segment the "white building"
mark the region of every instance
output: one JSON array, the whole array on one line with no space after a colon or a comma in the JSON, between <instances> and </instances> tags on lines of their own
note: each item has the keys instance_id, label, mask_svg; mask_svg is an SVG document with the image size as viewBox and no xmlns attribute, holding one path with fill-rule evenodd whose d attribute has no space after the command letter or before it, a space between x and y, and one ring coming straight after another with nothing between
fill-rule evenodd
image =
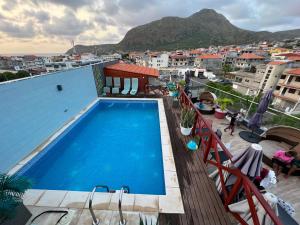
<instances>
[{"instance_id":1,"label":"white building","mask_svg":"<svg viewBox=\"0 0 300 225\"><path fill-rule=\"evenodd\" d=\"M101 55L100 58L101 60L106 61L111 61L118 60L122 59L122 55L117 53L113 53L115 54Z\"/></svg>"},{"instance_id":2,"label":"white building","mask_svg":"<svg viewBox=\"0 0 300 225\"><path fill-rule=\"evenodd\" d=\"M149 56L148 61L148 65L149 67L157 69L164 68L168 67L169 63L169 55L165 53L161 53L163 54L154 54Z\"/></svg>"},{"instance_id":3,"label":"white building","mask_svg":"<svg viewBox=\"0 0 300 225\"><path fill-rule=\"evenodd\" d=\"M260 91L261 89L264 93L265 92L271 89L275 89L276 86L280 78L280 77L284 70L287 66L287 62L285 61L273 61L269 63L268 63L264 73L263 75L263 79L260 84Z\"/></svg>"}]
</instances>

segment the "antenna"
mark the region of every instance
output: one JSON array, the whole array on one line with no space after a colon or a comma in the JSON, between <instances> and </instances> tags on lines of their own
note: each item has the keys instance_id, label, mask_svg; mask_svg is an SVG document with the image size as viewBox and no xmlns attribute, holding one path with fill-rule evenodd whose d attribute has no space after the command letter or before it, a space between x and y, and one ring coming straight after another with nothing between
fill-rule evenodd
<instances>
[{"instance_id":1,"label":"antenna","mask_svg":"<svg viewBox=\"0 0 300 225\"><path fill-rule=\"evenodd\" d=\"M71 44L73 49L73 53L75 56L76 52L75 44L74 40L71 40Z\"/></svg>"}]
</instances>

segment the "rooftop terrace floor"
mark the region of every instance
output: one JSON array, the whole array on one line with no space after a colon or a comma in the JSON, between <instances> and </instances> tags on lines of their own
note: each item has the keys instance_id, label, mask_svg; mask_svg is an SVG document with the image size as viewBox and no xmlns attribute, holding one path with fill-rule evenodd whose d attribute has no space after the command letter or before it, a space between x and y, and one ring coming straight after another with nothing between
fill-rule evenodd
<instances>
[{"instance_id":1,"label":"rooftop terrace floor","mask_svg":"<svg viewBox=\"0 0 300 225\"><path fill-rule=\"evenodd\" d=\"M272 187L267 190L272 193L281 198L287 202L292 204L295 209L296 215L295 213L294 218L300 225L300 176L290 176L288 179L284 178L283 174L280 174L278 178L278 183ZM239 131L245 130L245 128L236 127L232 137L229 131L224 132L224 128L230 123L225 119L221 120L214 117L214 115L204 115L204 117L213 121L212 125L214 130L219 128L222 132L222 140L224 144L230 143L231 147L229 150L233 155L237 153L246 149L251 143L248 142L239 137ZM269 166L264 163L264 167L269 168Z\"/></svg>"},{"instance_id":2,"label":"rooftop terrace floor","mask_svg":"<svg viewBox=\"0 0 300 225\"><path fill-rule=\"evenodd\" d=\"M179 122L179 118L180 112L179 108L173 108L171 99L167 97L164 98L165 109L171 140L178 178L184 205L185 214L160 214L160 221L164 224L171 223L169 224L187 225L198 224L217 225L234 224L230 219L229 215L225 210L215 186L211 179L208 177L206 165L203 161L202 152L198 151L192 152L188 152L185 147L185 141L183 137L180 133Z\"/></svg>"}]
</instances>

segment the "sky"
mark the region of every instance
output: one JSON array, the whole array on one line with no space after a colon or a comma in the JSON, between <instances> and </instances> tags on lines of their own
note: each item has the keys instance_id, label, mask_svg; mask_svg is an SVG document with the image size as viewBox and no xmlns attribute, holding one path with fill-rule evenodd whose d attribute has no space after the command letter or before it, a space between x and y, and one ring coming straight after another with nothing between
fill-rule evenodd
<instances>
[{"instance_id":1,"label":"sky","mask_svg":"<svg viewBox=\"0 0 300 225\"><path fill-rule=\"evenodd\" d=\"M293 29L300 29L300 0L182 0L0 0L0 54L35 53L61 53L66 51L72 47L72 40L77 44L82 44L86 45L95 44L118 43L130 28L169 16L187 17L196 12L204 8L209 8L213 9L227 17L233 24L241 28L257 31L263 30L274 31Z\"/></svg>"}]
</instances>

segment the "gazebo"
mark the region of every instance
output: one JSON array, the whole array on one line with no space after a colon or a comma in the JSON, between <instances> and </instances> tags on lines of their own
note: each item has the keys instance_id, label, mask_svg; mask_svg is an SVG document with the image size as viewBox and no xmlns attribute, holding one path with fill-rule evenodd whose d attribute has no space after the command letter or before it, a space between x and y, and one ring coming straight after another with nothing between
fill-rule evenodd
<instances>
[{"instance_id":1,"label":"gazebo","mask_svg":"<svg viewBox=\"0 0 300 225\"><path fill-rule=\"evenodd\" d=\"M159 72L157 69L141 66L140 66L133 64L119 63L121 62L107 66L104 67L104 75L107 77L120 77L121 79L121 89L125 88L124 87L124 78L138 78L138 91L140 91L144 92L147 90L147 86L151 80L151 78L158 78L159 76Z\"/></svg>"}]
</instances>

